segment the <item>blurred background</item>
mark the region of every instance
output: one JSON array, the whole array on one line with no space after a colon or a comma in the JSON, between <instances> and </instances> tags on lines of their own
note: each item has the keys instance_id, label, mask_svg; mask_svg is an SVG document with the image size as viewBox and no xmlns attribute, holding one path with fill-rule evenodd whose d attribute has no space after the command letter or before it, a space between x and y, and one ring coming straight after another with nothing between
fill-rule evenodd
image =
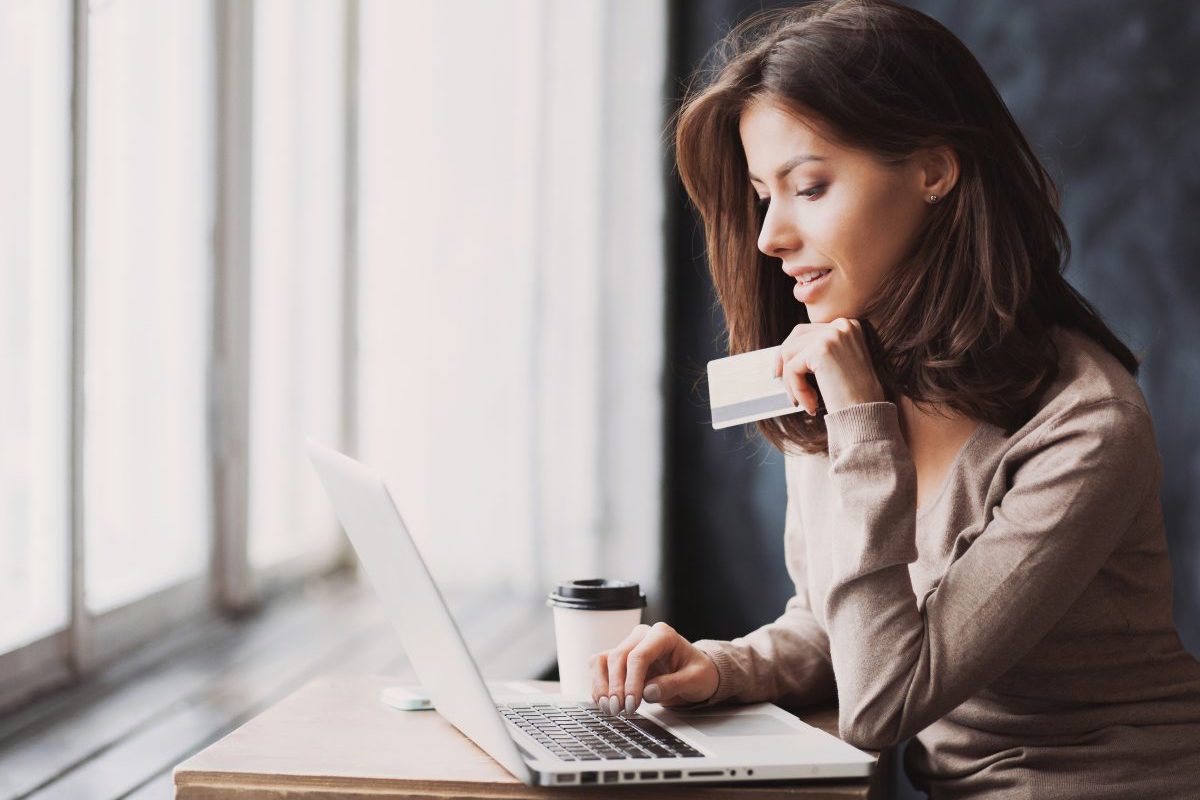
<instances>
[{"instance_id":1,"label":"blurred background","mask_svg":"<svg viewBox=\"0 0 1200 800\"><path fill-rule=\"evenodd\" d=\"M699 226L673 173L667 126L692 72L724 30L764 3L708 0L0 0L0 649L0 797L170 797L170 767L320 671L407 669L372 596L357 586L353 558L303 452L306 437L355 454L383 475L486 671L552 675L554 644L542 598L556 579L601 575L639 580L652 599L647 621L666 618L688 637L732 638L776 617L791 591L782 556L784 489L782 459L746 429L711 430L703 378L706 360L723 355L723 323L707 275ZM1195 80L1200 8L1184 0L973 3L927 0L909 3L947 24L979 58L1060 187L1075 254L1067 275L1144 360L1139 380L1154 415L1164 467L1163 503L1175 578L1176 618L1186 647L1200 655L1200 347L1200 231L1190 222L1200 207L1200 90ZM495 641L503 626L532 633L518 658Z\"/></svg>"}]
</instances>

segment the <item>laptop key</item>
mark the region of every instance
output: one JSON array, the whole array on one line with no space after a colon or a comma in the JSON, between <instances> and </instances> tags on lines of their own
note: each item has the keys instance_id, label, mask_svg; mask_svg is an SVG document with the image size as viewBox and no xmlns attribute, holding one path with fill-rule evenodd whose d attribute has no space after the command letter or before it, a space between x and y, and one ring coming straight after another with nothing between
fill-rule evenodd
<instances>
[{"instance_id":1,"label":"laptop key","mask_svg":"<svg viewBox=\"0 0 1200 800\"><path fill-rule=\"evenodd\" d=\"M603 717L587 707L561 709L539 705L506 707L506 718L561 759L585 761L682 757L695 751L653 722L643 717Z\"/></svg>"}]
</instances>

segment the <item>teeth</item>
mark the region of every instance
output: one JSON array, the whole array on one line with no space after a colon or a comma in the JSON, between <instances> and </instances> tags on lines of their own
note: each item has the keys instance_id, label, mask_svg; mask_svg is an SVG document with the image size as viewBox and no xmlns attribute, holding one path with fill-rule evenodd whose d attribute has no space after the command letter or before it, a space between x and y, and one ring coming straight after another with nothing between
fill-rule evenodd
<instances>
[{"instance_id":1,"label":"teeth","mask_svg":"<svg viewBox=\"0 0 1200 800\"><path fill-rule=\"evenodd\" d=\"M802 284L807 284L829 272L831 270L818 270L803 273L797 277Z\"/></svg>"}]
</instances>

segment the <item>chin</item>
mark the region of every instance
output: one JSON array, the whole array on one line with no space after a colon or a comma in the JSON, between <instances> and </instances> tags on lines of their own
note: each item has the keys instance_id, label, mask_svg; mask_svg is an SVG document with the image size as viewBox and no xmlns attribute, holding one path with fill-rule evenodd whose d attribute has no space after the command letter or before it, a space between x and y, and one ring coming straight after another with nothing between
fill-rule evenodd
<instances>
[{"instance_id":1,"label":"chin","mask_svg":"<svg viewBox=\"0 0 1200 800\"><path fill-rule=\"evenodd\" d=\"M832 306L832 305L820 302L805 306L810 323L829 323L839 318L854 319L862 316L861 309Z\"/></svg>"},{"instance_id":2,"label":"chin","mask_svg":"<svg viewBox=\"0 0 1200 800\"><path fill-rule=\"evenodd\" d=\"M810 323L829 323L838 317L830 314L818 305L811 305L806 307L808 317Z\"/></svg>"}]
</instances>

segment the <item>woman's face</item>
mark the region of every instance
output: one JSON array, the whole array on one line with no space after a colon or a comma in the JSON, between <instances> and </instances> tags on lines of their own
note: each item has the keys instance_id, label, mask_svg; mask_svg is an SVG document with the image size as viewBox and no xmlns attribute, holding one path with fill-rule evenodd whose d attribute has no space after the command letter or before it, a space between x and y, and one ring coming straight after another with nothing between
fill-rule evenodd
<instances>
[{"instance_id":1,"label":"woman's face","mask_svg":"<svg viewBox=\"0 0 1200 800\"><path fill-rule=\"evenodd\" d=\"M928 198L930 194L944 195L947 175L938 173L937 162L915 157L896 167L887 168L867 153L842 147L816 133L816 129L772 102L760 101L748 106L740 117L739 130L754 190L762 202L769 200L757 247L766 255L781 259L783 272L798 280L792 294L805 305L811 322L829 322L839 317L858 318L884 278L910 252L924 217L930 210ZM815 269L829 272L808 286L801 282Z\"/></svg>"}]
</instances>

